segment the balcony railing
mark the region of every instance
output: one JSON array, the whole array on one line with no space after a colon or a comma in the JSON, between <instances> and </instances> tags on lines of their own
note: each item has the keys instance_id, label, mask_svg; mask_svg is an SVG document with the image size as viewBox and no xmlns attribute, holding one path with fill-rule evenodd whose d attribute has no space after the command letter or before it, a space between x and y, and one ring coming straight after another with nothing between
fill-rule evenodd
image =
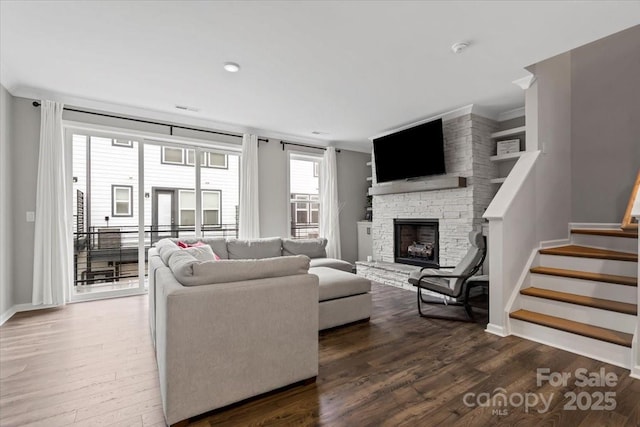
<instances>
[{"instance_id":1,"label":"balcony railing","mask_svg":"<svg viewBox=\"0 0 640 427\"><path fill-rule=\"evenodd\" d=\"M316 223L291 223L291 234L292 238L296 239L309 238L315 238L319 237L319 225Z\"/></svg>"},{"instance_id":2,"label":"balcony railing","mask_svg":"<svg viewBox=\"0 0 640 427\"><path fill-rule=\"evenodd\" d=\"M139 244L139 231L137 226L119 226L117 227L90 227L88 232L74 232L74 285L92 285L119 282L138 278ZM170 226L144 226L144 255L146 263L149 248L160 239L169 237L178 238L189 238L195 237L195 227L182 227ZM237 224L226 224L218 226L202 226L202 237L219 237L232 238L237 237Z\"/></svg>"}]
</instances>

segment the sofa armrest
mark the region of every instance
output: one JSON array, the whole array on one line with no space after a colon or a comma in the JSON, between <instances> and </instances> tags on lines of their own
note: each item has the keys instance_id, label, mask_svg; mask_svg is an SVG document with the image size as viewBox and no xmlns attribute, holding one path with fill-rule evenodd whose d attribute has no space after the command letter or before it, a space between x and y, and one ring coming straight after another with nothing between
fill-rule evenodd
<instances>
[{"instance_id":1,"label":"sofa armrest","mask_svg":"<svg viewBox=\"0 0 640 427\"><path fill-rule=\"evenodd\" d=\"M318 372L318 279L316 275L305 274L218 284L186 287L177 282L168 268L159 268L156 277L156 348L163 403L166 419L169 424L281 387L316 376Z\"/></svg>"}]
</instances>

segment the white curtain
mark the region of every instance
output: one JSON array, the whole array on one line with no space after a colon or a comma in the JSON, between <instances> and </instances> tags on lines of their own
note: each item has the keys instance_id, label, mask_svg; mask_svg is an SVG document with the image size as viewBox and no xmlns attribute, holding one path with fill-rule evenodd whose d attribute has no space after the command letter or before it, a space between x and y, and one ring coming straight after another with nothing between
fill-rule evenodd
<instances>
[{"instance_id":1,"label":"white curtain","mask_svg":"<svg viewBox=\"0 0 640 427\"><path fill-rule=\"evenodd\" d=\"M33 305L63 305L67 300L67 292L72 279L72 254L67 197L66 175L67 167L65 153L62 123L63 104L50 101L42 101L39 155L37 177L33 271L33 284L32 301Z\"/></svg>"},{"instance_id":2,"label":"white curtain","mask_svg":"<svg viewBox=\"0 0 640 427\"><path fill-rule=\"evenodd\" d=\"M252 239L260 237L259 222L259 187L258 164L258 139L256 135L248 134L243 134L242 149L239 206L239 228L238 237L242 239Z\"/></svg>"},{"instance_id":3,"label":"white curtain","mask_svg":"<svg viewBox=\"0 0 640 427\"><path fill-rule=\"evenodd\" d=\"M328 147L325 151L321 165L320 178L321 182L320 187L320 234L328 240L326 251L328 257L340 259L341 255L339 213L340 209L338 197L337 182L336 152L334 147Z\"/></svg>"}]
</instances>

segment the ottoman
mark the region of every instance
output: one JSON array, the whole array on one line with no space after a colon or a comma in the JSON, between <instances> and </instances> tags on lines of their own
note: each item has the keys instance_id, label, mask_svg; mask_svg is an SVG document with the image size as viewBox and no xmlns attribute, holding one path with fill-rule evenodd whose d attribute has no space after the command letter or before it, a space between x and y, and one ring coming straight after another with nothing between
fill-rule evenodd
<instances>
[{"instance_id":1,"label":"ottoman","mask_svg":"<svg viewBox=\"0 0 640 427\"><path fill-rule=\"evenodd\" d=\"M309 274L317 275L319 279L319 330L327 329L370 318L371 314L371 281L360 276L330 267L313 267L309 269Z\"/></svg>"}]
</instances>

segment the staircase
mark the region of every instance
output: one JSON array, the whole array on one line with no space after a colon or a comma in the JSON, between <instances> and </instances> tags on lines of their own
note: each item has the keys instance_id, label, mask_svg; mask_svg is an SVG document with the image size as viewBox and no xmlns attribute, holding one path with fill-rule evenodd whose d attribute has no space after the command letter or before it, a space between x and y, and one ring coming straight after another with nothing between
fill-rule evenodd
<instances>
[{"instance_id":1,"label":"staircase","mask_svg":"<svg viewBox=\"0 0 640 427\"><path fill-rule=\"evenodd\" d=\"M638 232L625 232L616 229L594 228L571 229L569 245L539 249L525 282L514 301L509 315L511 333L526 338L627 368L632 366L632 342L637 323L638 305Z\"/></svg>"}]
</instances>

